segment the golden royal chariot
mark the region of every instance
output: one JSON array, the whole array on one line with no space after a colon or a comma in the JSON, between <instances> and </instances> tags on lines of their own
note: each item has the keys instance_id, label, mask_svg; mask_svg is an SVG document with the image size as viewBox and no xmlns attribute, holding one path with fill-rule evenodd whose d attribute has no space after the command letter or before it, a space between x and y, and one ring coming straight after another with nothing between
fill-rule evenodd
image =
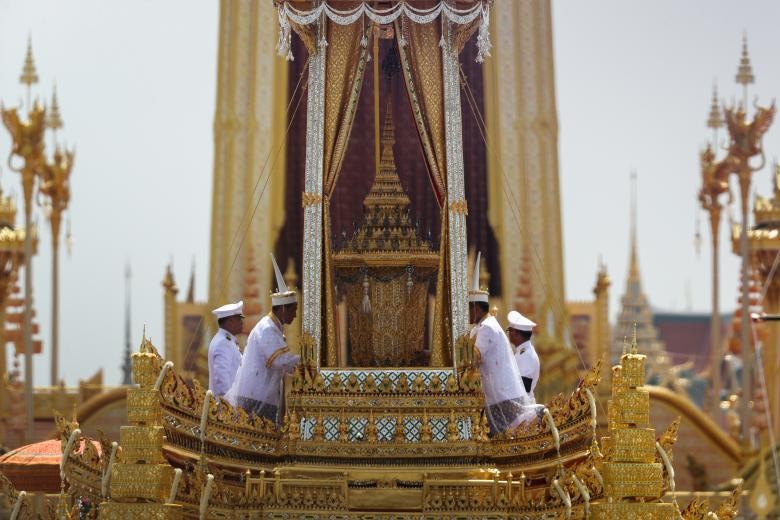
<instances>
[{"instance_id":1,"label":"golden royal chariot","mask_svg":"<svg viewBox=\"0 0 780 520\"><path fill-rule=\"evenodd\" d=\"M392 2L364 3L278 2L281 55L290 58L293 31L303 40L308 52L305 189L303 196L304 243L300 339L301 363L290 380L281 426L233 407L180 375L146 338L132 360L135 387L127 390L128 423L121 428L119 443L84 437L76 423L59 418L63 455L59 518L77 518L74 506L93 504L86 516L104 519L251 518L366 519L393 518L581 518L608 519L734 518L739 490L713 513L703 501L694 500L682 512L669 492L675 490L672 454L678 423L671 424L659 438L649 421L649 393L643 389L645 356L630 346L613 369L606 436L597 439L599 366L590 370L569 395L560 394L547 404L542 414L517 429L490 436L473 343L468 340L466 223L467 211L463 177L459 52L475 32L479 61L489 56L489 1L450 2ZM352 235L333 241L328 207L344 157L367 60L367 35L377 33L394 40L427 171L442 214L438 248L410 221L409 200L395 172L392 115L386 110L374 183L363 203L363 219ZM335 339L341 323L349 323L347 338Z\"/></svg>"}]
</instances>

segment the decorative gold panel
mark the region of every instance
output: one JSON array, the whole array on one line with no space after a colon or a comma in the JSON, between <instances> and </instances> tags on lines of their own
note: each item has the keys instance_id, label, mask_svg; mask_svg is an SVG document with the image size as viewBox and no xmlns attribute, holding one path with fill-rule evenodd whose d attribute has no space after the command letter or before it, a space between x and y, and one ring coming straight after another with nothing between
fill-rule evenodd
<instances>
[{"instance_id":1,"label":"decorative gold panel","mask_svg":"<svg viewBox=\"0 0 780 520\"><path fill-rule=\"evenodd\" d=\"M140 519L149 520L180 520L182 517L182 506L175 504L133 503L103 502L99 506L99 516L101 520L136 520Z\"/></svg>"},{"instance_id":2,"label":"decorative gold panel","mask_svg":"<svg viewBox=\"0 0 780 520\"><path fill-rule=\"evenodd\" d=\"M645 464L612 462L608 462L603 465L602 473L605 484L605 494L610 497L618 498L627 497L660 497L663 493L662 463Z\"/></svg>"},{"instance_id":3,"label":"decorative gold panel","mask_svg":"<svg viewBox=\"0 0 780 520\"><path fill-rule=\"evenodd\" d=\"M164 428L160 426L122 426L120 429L120 444L123 449L123 459L125 463L138 463L155 464L165 462L162 451L164 435Z\"/></svg>"},{"instance_id":4,"label":"decorative gold panel","mask_svg":"<svg viewBox=\"0 0 780 520\"><path fill-rule=\"evenodd\" d=\"M166 501L170 492L173 476L173 468L166 464L113 464L112 469L110 487L111 497L116 500L120 500L128 498Z\"/></svg>"},{"instance_id":5,"label":"decorative gold panel","mask_svg":"<svg viewBox=\"0 0 780 520\"><path fill-rule=\"evenodd\" d=\"M618 462L626 462L649 463L655 462L655 430L651 428L638 429L640 428L618 428L611 431L610 452L611 460Z\"/></svg>"},{"instance_id":6,"label":"decorative gold panel","mask_svg":"<svg viewBox=\"0 0 780 520\"><path fill-rule=\"evenodd\" d=\"M133 422L150 424L161 425L161 410L159 404L159 391L152 389L130 388L127 392L127 399L128 421Z\"/></svg>"},{"instance_id":7,"label":"decorative gold panel","mask_svg":"<svg viewBox=\"0 0 780 520\"><path fill-rule=\"evenodd\" d=\"M611 503L602 503L592 504L590 508L593 520L622 520L631 519L654 520L668 520L679 517L674 504L670 503L636 503L615 502Z\"/></svg>"},{"instance_id":8,"label":"decorative gold panel","mask_svg":"<svg viewBox=\"0 0 780 520\"><path fill-rule=\"evenodd\" d=\"M642 354L627 354L621 358L622 374L622 381L626 388L636 388L641 386L644 384L646 356Z\"/></svg>"},{"instance_id":9,"label":"decorative gold panel","mask_svg":"<svg viewBox=\"0 0 780 520\"><path fill-rule=\"evenodd\" d=\"M609 402L608 406L609 424L610 428L614 428L629 425L635 425L641 427L645 427L649 425L649 395L647 390L638 389L627 393L615 395Z\"/></svg>"}]
</instances>

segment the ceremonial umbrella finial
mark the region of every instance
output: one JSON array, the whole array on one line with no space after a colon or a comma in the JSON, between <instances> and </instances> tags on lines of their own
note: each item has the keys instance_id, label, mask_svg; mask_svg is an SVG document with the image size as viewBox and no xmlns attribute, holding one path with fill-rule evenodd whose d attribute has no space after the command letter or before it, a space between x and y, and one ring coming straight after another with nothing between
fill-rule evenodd
<instances>
[{"instance_id":1,"label":"ceremonial umbrella finial","mask_svg":"<svg viewBox=\"0 0 780 520\"><path fill-rule=\"evenodd\" d=\"M31 36L28 36L28 40L25 59L22 72L19 79L20 83L26 85L28 89L34 84L38 83L39 79L33 57Z\"/></svg>"}]
</instances>

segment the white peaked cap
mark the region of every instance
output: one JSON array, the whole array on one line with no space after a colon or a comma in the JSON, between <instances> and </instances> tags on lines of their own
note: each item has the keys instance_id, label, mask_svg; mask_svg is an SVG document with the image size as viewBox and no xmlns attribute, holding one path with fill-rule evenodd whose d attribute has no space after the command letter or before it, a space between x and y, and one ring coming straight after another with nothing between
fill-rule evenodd
<instances>
[{"instance_id":1,"label":"white peaked cap","mask_svg":"<svg viewBox=\"0 0 780 520\"><path fill-rule=\"evenodd\" d=\"M474 266L472 282L472 288L469 292L468 299L469 302L481 302L488 303L489 294L487 290L481 290L479 286L481 252L478 252Z\"/></svg>"},{"instance_id":2,"label":"white peaked cap","mask_svg":"<svg viewBox=\"0 0 780 520\"><path fill-rule=\"evenodd\" d=\"M297 302L297 296L294 289L290 290L287 286L273 254L271 256L277 284L277 291L271 294L272 302L272 306L281 306Z\"/></svg>"},{"instance_id":3,"label":"white peaked cap","mask_svg":"<svg viewBox=\"0 0 780 520\"><path fill-rule=\"evenodd\" d=\"M239 315L243 315L243 301L238 301L240 302L226 304L211 311L216 317L218 319L226 318L232 316Z\"/></svg>"},{"instance_id":4,"label":"white peaked cap","mask_svg":"<svg viewBox=\"0 0 780 520\"><path fill-rule=\"evenodd\" d=\"M520 313L516 311L512 311L508 313L507 320L510 328L521 331L532 331L537 324L526 317Z\"/></svg>"}]
</instances>

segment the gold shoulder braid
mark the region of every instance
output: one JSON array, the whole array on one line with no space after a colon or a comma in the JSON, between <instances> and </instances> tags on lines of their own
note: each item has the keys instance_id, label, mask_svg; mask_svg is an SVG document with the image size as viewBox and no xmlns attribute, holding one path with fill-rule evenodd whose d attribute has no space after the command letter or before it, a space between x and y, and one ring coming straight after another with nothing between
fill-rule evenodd
<instances>
[{"instance_id":1,"label":"gold shoulder braid","mask_svg":"<svg viewBox=\"0 0 780 520\"><path fill-rule=\"evenodd\" d=\"M268 359L266 363L266 368L270 368L276 359L280 356L290 351L290 348L287 346L285 346L280 348L273 352L273 353Z\"/></svg>"}]
</instances>

